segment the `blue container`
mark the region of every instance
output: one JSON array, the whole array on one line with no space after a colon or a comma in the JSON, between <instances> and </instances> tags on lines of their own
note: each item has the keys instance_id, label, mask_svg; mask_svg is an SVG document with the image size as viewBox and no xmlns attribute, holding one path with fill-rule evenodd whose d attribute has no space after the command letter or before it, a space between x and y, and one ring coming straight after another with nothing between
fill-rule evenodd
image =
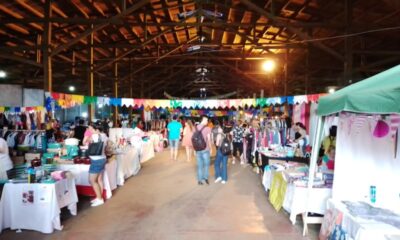
<instances>
[{"instance_id":1,"label":"blue container","mask_svg":"<svg viewBox=\"0 0 400 240\"><path fill-rule=\"evenodd\" d=\"M375 203L376 201L376 186L372 186L371 184L370 189L370 199L371 203Z\"/></svg>"}]
</instances>

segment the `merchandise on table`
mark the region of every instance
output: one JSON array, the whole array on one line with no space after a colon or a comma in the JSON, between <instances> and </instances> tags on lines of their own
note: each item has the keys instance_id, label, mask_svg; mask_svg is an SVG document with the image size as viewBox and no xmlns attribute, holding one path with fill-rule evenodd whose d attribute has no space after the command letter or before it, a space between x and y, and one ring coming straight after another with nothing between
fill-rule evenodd
<instances>
[{"instance_id":1,"label":"merchandise on table","mask_svg":"<svg viewBox=\"0 0 400 240\"><path fill-rule=\"evenodd\" d=\"M0 203L0 213L2 213L2 217L0 217L0 234L3 229L9 228L12 230L22 229L39 231L43 233L51 233L55 230L62 230L60 219L61 208L67 207L72 215L77 215L77 206L78 199L76 191L75 183L73 178L64 178L58 181L31 184L23 183L7 183L4 187Z\"/></svg>"}]
</instances>

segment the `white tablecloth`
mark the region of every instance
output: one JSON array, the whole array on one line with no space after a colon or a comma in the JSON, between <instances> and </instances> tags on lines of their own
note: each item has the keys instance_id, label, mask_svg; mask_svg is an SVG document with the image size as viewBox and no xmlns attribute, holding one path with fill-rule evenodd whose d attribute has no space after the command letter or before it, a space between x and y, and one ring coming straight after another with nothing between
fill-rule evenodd
<instances>
[{"instance_id":1,"label":"white tablecloth","mask_svg":"<svg viewBox=\"0 0 400 240\"><path fill-rule=\"evenodd\" d=\"M329 199L327 205L327 209L321 229L320 235L320 239L327 239L327 237L336 227L336 229L340 226L344 231L348 238L345 240L375 240L400 239L400 229L385 223L353 216L347 209L347 208L342 202L336 201ZM390 235L393 238L389 238Z\"/></svg>"},{"instance_id":2,"label":"white tablecloth","mask_svg":"<svg viewBox=\"0 0 400 240\"><path fill-rule=\"evenodd\" d=\"M120 150L119 150L117 156L116 154L117 164L117 175L116 180L118 185L120 186L124 185L125 179L137 174L141 168L138 151L135 147L131 146L127 146Z\"/></svg>"},{"instance_id":3,"label":"white tablecloth","mask_svg":"<svg viewBox=\"0 0 400 240\"><path fill-rule=\"evenodd\" d=\"M331 197L332 193L332 188L312 188L308 199L308 189L304 187L297 187L292 184L288 184L287 187L285 196L283 204L283 208L290 213L290 219L293 224L297 223L296 222L296 216L301 213L310 212L320 214L324 214L326 210L326 206L327 200Z\"/></svg>"},{"instance_id":4,"label":"white tablecloth","mask_svg":"<svg viewBox=\"0 0 400 240\"><path fill-rule=\"evenodd\" d=\"M327 200L332 196L332 189L328 188L313 188L310 193L310 199L308 200L307 192L307 188L303 187L297 187L293 184L288 184L287 187L283 204L283 208L290 213L290 219L293 224L297 223L296 222L296 216L302 213L309 212L321 214L325 214ZM279 171L272 170L264 171L262 183L266 191L270 190L272 180L274 175Z\"/></svg>"},{"instance_id":5,"label":"white tablecloth","mask_svg":"<svg viewBox=\"0 0 400 240\"><path fill-rule=\"evenodd\" d=\"M147 141L142 143L142 149L140 162L145 162L149 160L155 156L155 153L153 143L151 141Z\"/></svg>"},{"instance_id":6,"label":"white tablecloth","mask_svg":"<svg viewBox=\"0 0 400 240\"><path fill-rule=\"evenodd\" d=\"M148 138L149 136L149 140L153 143L154 149L157 152L159 152L163 150L163 145L161 141L162 139L162 135L154 132L150 133L149 132Z\"/></svg>"},{"instance_id":7,"label":"white tablecloth","mask_svg":"<svg viewBox=\"0 0 400 240\"><path fill-rule=\"evenodd\" d=\"M57 167L60 170L67 171L71 171L74 176L76 185L83 186L91 186L89 180L89 169L90 165L84 164L58 164ZM114 163L107 163L106 166L106 171L104 171L103 178L104 189L106 192L106 198L108 199L112 197L112 190L113 190L117 187L116 184L117 183L116 178L116 171L115 169L117 164L116 164L114 160Z\"/></svg>"},{"instance_id":8,"label":"white tablecloth","mask_svg":"<svg viewBox=\"0 0 400 240\"><path fill-rule=\"evenodd\" d=\"M55 230L63 230L60 221L60 209L67 206L73 216L77 214L77 209L76 205L78 201L74 179L64 179L54 184L15 184L7 183L4 187L0 204L0 213L2 213L2 222L0 218L1 230L6 228L17 229L25 229L39 231L43 233L51 233Z\"/></svg>"}]
</instances>

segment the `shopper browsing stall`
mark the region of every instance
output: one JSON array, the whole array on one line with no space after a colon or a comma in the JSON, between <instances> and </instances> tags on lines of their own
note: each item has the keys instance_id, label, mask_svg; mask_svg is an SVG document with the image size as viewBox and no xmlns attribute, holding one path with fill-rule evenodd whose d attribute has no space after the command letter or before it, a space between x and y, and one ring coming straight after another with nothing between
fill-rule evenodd
<instances>
[{"instance_id":1,"label":"shopper browsing stall","mask_svg":"<svg viewBox=\"0 0 400 240\"><path fill-rule=\"evenodd\" d=\"M84 139L84 135L86 131L87 127L85 126L84 125L84 120L82 119L80 119L78 123L78 127L77 125L74 129L74 133L73 137L78 139L79 141L79 145L82 145Z\"/></svg>"},{"instance_id":2,"label":"shopper browsing stall","mask_svg":"<svg viewBox=\"0 0 400 240\"><path fill-rule=\"evenodd\" d=\"M7 171L13 168L13 164L11 160L9 155L9 151L7 143L4 139L0 137L0 180L6 180L8 179L7 175Z\"/></svg>"},{"instance_id":3,"label":"shopper browsing stall","mask_svg":"<svg viewBox=\"0 0 400 240\"><path fill-rule=\"evenodd\" d=\"M177 121L177 116L173 116L173 120L169 123L167 127L168 131L168 137L170 146L171 160L177 160L178 151L179 145L180 135L182 131L182 125L181 123Z\"/></svg>"},{"instance_id":4,"label":"shopper browsing stall","mask_svg":"<svg viewBox=\"0 0 400 240\"><path fill-rule=\"evenodd\" d=\"M88 152L91 162L89 170L89 174L90 182L92 186L95 193L96 197L95 199L91 201L91 206L94 207L102 205L104 202L102 195L104 187L103 184L103 174L105 169L106 159L105 151L106 145L108 139L103 130L101 126L93 126L94 131L91 137Z\"/></svg>"},{"instance_id":5,"label":"shopper browsing stall","mask_svg":"<svg viewBox=\"0 0 400 240\"><path fill-rule=\"evenodd\" d=\"M306 130L306 128L303 123L297 122L295 125L295 137L294 142L297 143L301 153L301 156L304 156L306 147L308 144L308 138Z\"/></svg>"},{"instance_id":6,"label":"shopper browsing stall","mask_svg":"<svg viewBox=\"0 0 400 240\"><path fill-rule=\"evenodd\" d=\"M87 129L85 130L84 135L83 142L81 143L85 146L88 146L91 141L91 138L95 131L95 130L92 125L89 125Z\"/></svg>"}]
</instances>

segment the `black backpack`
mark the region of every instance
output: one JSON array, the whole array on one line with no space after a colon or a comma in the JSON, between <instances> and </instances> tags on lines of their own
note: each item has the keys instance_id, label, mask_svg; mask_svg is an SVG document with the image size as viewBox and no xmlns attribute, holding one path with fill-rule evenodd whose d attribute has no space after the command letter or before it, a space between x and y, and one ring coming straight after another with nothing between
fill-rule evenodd
<instances>
[{"instance_id":1,"label":"black backpack","mask_svg":"<svg viewBox=\"0 0 400 240\"><path fill-rule=\"evenodd\" d=\"M224 137L219 148L221 152L224 156L230 155L231 151L231 145L227 136L224 135Z\"/></svg>"},{"instance_id":2,"label":"black backpack","mask_svg":"<svg viewBox=\"0 0 400 240\"><path fill-rule=\"evenodd\" d=\"M196 126L196 131L193 133L192 138L191 137L193 147L195 151L202 151L206 149L207 148L207 144L202 134L203 129L207 126L203 126L200 131Z\"/></svg>"}]
</instances>

